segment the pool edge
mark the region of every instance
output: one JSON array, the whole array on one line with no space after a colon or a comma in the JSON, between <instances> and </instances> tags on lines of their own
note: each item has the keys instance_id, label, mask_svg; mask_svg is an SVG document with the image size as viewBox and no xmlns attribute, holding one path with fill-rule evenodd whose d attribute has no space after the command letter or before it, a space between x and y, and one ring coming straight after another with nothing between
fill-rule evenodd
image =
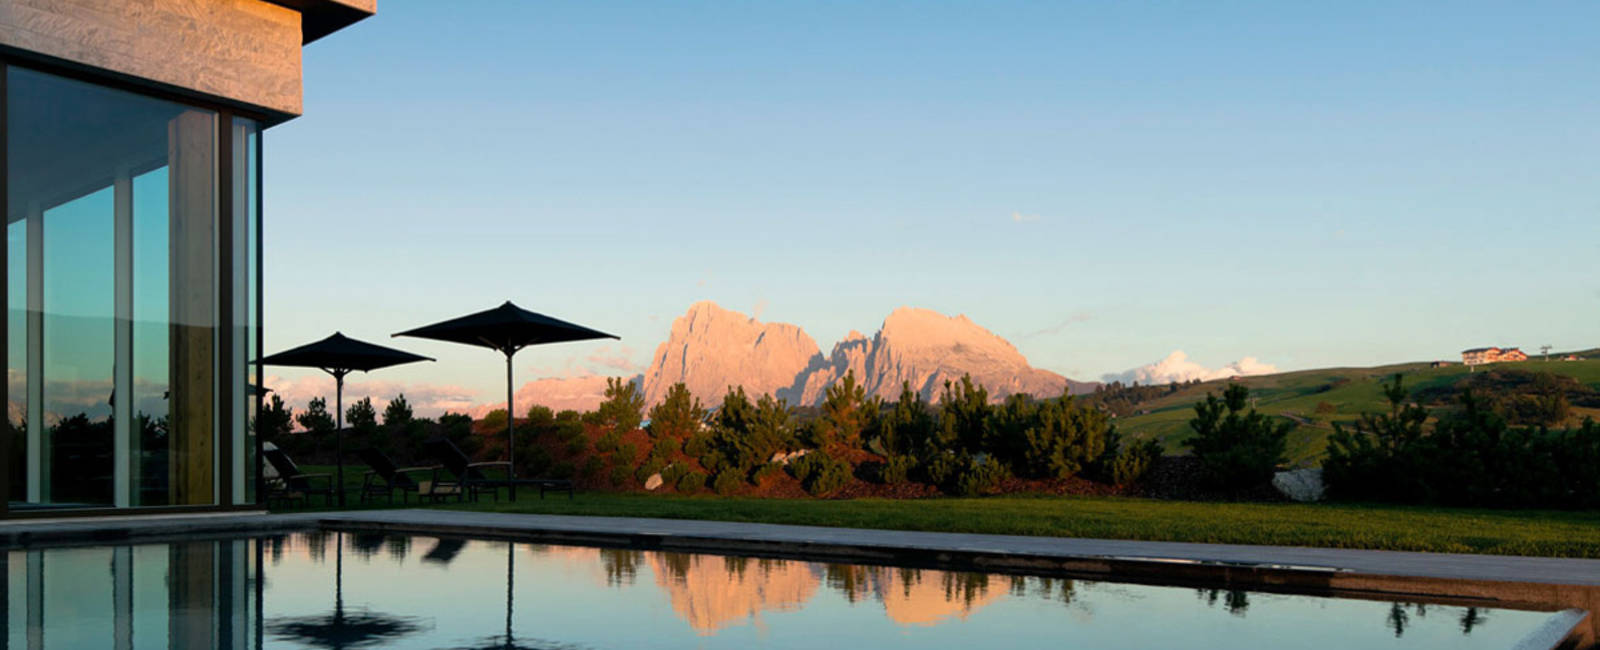
<instances>
[{"instance_id":1,"label":"pool edge","mask_svg":"<svg viewBox=\"0 0 1600 650\"><path fill-rule=\"evenodd\" d=\"M663 522L601 518L552 519L544 516L507 514L490 517L461 517L452 511L412 510L197 517L134 517L87 521L40 522L0 526L0 544L9 548L150 543L191 539L281 534L318 530L367 531L486 538L519 541L758 556L997 573L1047 575L1155 585L1219 588L1377 600L1425 599L1449 604L1496 606L1553 611L1552 620L1571 621L1560 641L1545 647L1600 648L1600 622L1588 613L1600 610L1600 586L1527 581L1394 575L1312 564L1202 560L1158 555L1077 553L1040 547L1000 549L992 542L982 548L932 542L904 531L843 530L877 534L873 543L819 542L776 534L757 525L722 522L704 527L708 534L674 532Z\"/></svg>"}]
</instances>

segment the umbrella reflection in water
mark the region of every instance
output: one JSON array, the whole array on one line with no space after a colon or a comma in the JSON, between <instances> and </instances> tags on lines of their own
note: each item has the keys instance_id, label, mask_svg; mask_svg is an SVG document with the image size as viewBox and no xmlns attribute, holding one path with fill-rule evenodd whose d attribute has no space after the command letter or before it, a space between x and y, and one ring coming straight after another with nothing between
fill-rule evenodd
<instances>
[{"instance_id":1,"label":"umbrella reflection in water","mask_svg":"<svg viewBox=\"0 0 1600 650\"><path fill-rule=\"evenodd\" d=\"M311 647L338 649L351 648L384 647L403 637L423 631L428 628L419 617L392 615L373 612L364 607L350 612L345 611L342 587L343 532L336 533L335 592L335 609L327 614L290 617L279 617L265 621L265 628L275 639L294 642Z\"/></svg>"},{"instance_id":2,"label":"umbrella reflection in water","mask_svg":"<svg viewBox=\"0 0 1600 650\"><path fill-rule=\"evenodd\" d=\"M481 637L474 645L452 647L448 650L581 650L589 646L536 639L530 639L520 642L516 640L513 631L514 556L516 544L507 542L507 571L505 633ZM447 540L441 540L442 547ZM454 549L459 551L459 545Z\"/></svg>"}]
</instances>

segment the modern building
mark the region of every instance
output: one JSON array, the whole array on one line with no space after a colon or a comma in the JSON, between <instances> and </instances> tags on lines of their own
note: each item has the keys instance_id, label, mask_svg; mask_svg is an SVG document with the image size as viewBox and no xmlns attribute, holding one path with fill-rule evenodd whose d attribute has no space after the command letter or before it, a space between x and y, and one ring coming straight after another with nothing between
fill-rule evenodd
<instances>
[{"instance_id":1,"label":"modern building","mask_svg":"<svg viewBox=\"0 0 1600 650\"><path fill-rule=\"evenodd\" d=\"M4 347L6 423L0 454L0 518L133 511L227 510L256 507L258 442L250 432L261 374L249 361L259 354L261 313L262 131L301 114L301 47L374 13L376 0L8 0L0 3L0 204L5 206L7 232L2 265L7 309Z\"/></svg>"},{"instance_id":2,"label":"modern building","mask_svg":"<svg viewBox=\"0 0 1600 650\"><path fill-rule=\"evenodd\" d=\"M1492 363L1526 361L1529 357L1518 348L1485 347L1469 349L1462 352L1462 361L1464 365L1472 366Z\"/></svg>"}]
</instances>

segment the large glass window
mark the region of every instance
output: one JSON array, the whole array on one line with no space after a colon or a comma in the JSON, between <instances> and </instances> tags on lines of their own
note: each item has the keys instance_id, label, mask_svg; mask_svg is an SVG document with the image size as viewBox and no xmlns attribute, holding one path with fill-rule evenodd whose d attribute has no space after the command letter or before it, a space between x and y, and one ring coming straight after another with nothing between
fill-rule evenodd
<instances>
[{"instance_id":1,"label":"large glass window","mask_svg":"<svg viewBox=\"0 0 1600 650\"><path fill-rule=\"evenodd\" d=\"M37 430L48 431L51 465L43 492L56 503L110 505L113 501L113 422L115 338L115 262L113 189L106 188L39 211L40 246L30 246L29 254L36 254L42 288L41 381L37 385L43 418Z\"/></svg>"},{"instance_id":2,"label":"large glass window","mask_svg":"<svg viewBox=\"0 0 1600 650\"><path fill-rule=\"evenodd\" d=\"M250 502L254 463L247 431L254 403L245 380L255 336L255 238L258 129L253 121L229 119L226 132L216 112L21 68L6 68L7 386L11 507L163 506ZM218 171L222 162L231 170L232 200L223 211ZM219 137L227 137L232 160L220 160ZM233 321L231 337L219 337L219 324ZM232 214L233 229L220 227L222 214ZM220 272L231 259L233 272L225 279ZM231 447L234 453L224 460L218 453Z\"/></svg>"},{"instance_id":3,"label":"large glass window","mask_svg":"<svg viewBox=\"0 0 1600 650\"><path fill-rule=\"evenodd\" d=\"M171 375L171 332L167 322L171 309L170 295L171 279L169 211L167 196L171 181L168 168L162 167L133 178L132 293L131 339L132 360L131 377L133 429L130 440L133 449L132 480L137 488L130 505L171 504L169 439Z\"/></svg>"}]
</instances>

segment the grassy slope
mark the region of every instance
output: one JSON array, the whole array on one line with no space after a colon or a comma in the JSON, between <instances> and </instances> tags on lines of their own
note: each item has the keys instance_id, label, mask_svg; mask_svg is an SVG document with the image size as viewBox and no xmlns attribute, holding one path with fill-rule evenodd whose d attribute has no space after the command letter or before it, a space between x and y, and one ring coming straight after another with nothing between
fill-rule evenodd
<instances>
[{"instance_id":1,"label":"grassy slope","mask_svg":"<svg viewBox=\"0 0 1600 650\"><path fill-rule=\"evenodd\" d=\"M1339 368L1311 370L1245 378L1241 380L1257 398L1257 408L1264 413L1312 418L1314 422L1299 426L1290 434L1289 453L1291 464L1314 465L1323 453L1327 435L1332 432L1330 421L1353 422L1359 414L1386 409L1378 384L1398 372L1404 374L1406 385L1412 389L1449 385L1467 376L1467 369L1459 364L1441 368L1430 368L1426 362L1366 368ZM1226 381L1212 381L1139 405L1149 413L1117 419L1118 430L1135 438L1153 437L1162 441L1171 453L1182 450L1181 441L1192 434L1187 423L1193 416L1192 406L1208 392L1220 393ZM1493 367L1534 371L1546 371L1571 376L1584 383L1600 388L1600 359L1574 362L1540 361L1500 364ZM1325 401L1337 406L1335 413L1318 416L1315 411L1318 404ZM1316 391L1340 379L1349 382L1325 392Z\"/></svg>"},{"instance_id":2,"label":"grassy slope","mask_svg":"<svg viewBox=\"0 0 1600 650\"><path fill-rule=\"evenodd\" d=\"M1447 509L1357 504L1288 504L1179 502L1115 497L1038 497L1022 496L904 500L794 500L582 493L573 501L558 497L444 506L484 511L611 516L631 516L910 530L1170 541L1600 558L1600 513Z\"/></svg>"}]
</instances>

